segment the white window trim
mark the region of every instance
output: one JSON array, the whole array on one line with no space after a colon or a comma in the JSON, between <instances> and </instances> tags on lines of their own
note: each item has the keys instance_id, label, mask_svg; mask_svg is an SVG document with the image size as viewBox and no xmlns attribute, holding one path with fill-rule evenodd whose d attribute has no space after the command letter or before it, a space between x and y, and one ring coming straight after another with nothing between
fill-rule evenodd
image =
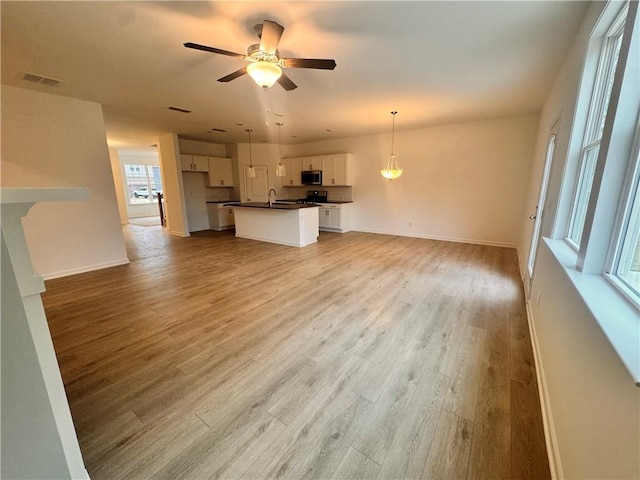
<instances>
[{"instance_id":1,"label":"white window trim","mask_svg":"<svg viewBox=\"0 0 640 480\"><path fill-rule=\"evenodd\" d=\"M573 250L579 251L582 238L579 244L572 239L575 216L578 210L578 202L586 161L586 153L594 147L599 146L602 140L602 135L594 139L595 133L600 127L600 123L593 119L602 117L605 100L604 90L609 85L603 81L609 77L613 59L612 53L624 31L627 15L628 17L629 4L625 3L619 10L605 32L601 37L601 41L595 73L595 78L593 82L582 140L580 146L578 162L573 182L572 193L568 215L568 221L565 226L564 239ZM582 234L584 232L584 227L590 219L584 218Z\"/></svg>"},{"instance_id":2,"label":"white window trim","mask_svg":"<svg viewBox=\"0 0 640 480\"><path fill-rule=\"evenodd\" d=\"M640 175L640 112L637 124L635 138L630 160L627 168L626 181L621 194L621 201L616 216L615 225L607 258L604 276L623 295L638 308L640 308L640 298L613 272L617 271L624 240L624 232L633 203L636 191L640 186L638 175Z\"/></svg>"}]
</instances>

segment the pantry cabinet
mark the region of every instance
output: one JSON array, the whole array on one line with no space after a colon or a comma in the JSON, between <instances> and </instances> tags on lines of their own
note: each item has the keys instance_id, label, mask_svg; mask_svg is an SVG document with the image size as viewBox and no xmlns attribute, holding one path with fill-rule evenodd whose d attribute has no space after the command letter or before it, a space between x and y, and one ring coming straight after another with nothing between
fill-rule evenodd
<instances>
[{"instance_id":1,"label":"pantry cabinet","mask_svg":"<svg viewBox=\"0 0 640 480\"><path fill-rule=\"evenodd\" d=\"M327 155L322 156L323 186L348 186L352 185L352 155L347 153Z\"/></svg>"},{"instance_id":2,"label":"pantry cabinet","mask_svg":"<svg viewBox=\"0 0 640 480\"><path fill-rule=\"evenodd\" d=\"M209 172L208 159L206 156L182 154L180 156L181 161L181 165L182 171L199 172Z\"/></svg>"},{"instance_id":3,"label":"pantry cabinet","mask_svg":"<svg viewBox=\"0 0 640 480\"><path fill-rule=\"evenodd\" d=\"M208 180L208 187L234 187L232 160L230 158L216 157L208 157L208 173L209 171Z\"/></svg>"},{"instance_id":4,"label":"pantry cabinet","mask_svg":"<svg viewBox=\"0 0 640 480\"><path fill-rule=\"evenodd\" d=\"M282 179L283 183L283 186L301 186L301 175L303 158L288 158L282 160L283 165L285 166L286 174Z\"/></svg>"}]
</instances>

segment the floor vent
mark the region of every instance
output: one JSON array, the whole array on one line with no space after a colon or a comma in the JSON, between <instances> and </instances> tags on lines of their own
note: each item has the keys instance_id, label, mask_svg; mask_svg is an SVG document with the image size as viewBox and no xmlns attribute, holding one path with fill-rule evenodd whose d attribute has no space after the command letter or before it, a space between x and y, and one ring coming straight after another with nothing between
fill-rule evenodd
<instances>
[{"instance_id":1,"label":"floor vent","mask_svg":"<svg viewBox=\"0 0 640 480\"><path fill-rule=\"evenodd\" d=\"M191 113L191 110L189 110L173 106L171 106L167 108L170 110L171 110L183 113Z\"/></svg>"},{"instance_id":2,"label":"floor vent","mask_svg":"<svg viewBox=\"0 0 640 480\"><path fill-rule=\"evenodd\" d=\"M47 86L54 87L62 83L62 81L49 77L27 72L25 72L22 78L24 80L36 83L40 83Z\"/></svg>"}]
</instances>

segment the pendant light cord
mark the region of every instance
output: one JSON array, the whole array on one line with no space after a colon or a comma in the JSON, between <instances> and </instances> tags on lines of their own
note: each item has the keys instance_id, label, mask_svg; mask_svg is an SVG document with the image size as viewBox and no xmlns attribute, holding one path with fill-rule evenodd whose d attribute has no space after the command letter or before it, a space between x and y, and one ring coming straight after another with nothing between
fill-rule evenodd
<instances>
[{"instance_id":1,"label":"pendant light cord","mask_svg":"<svg viewBox=\"0 0 640 480\"><path fill-rule=\"evenodd\" d=\"M392 157L394 154L394 147L395 127L395 116L397 113L397 111L393 111L391 112L392 116L392 135L391 152Z\"/></svg>"},{"instance_id":2,"label":"pendant light cord","mask_svg":"<svg viewBox=\"0 0 640 480\"><path fill-rule=\"evenodd\" d=\"M269 117L268 117L270 110L269 98L268 89L267 87L264 87L265 107L265 124L268 128L269 124Z\"/></svg>"}]
</instances>

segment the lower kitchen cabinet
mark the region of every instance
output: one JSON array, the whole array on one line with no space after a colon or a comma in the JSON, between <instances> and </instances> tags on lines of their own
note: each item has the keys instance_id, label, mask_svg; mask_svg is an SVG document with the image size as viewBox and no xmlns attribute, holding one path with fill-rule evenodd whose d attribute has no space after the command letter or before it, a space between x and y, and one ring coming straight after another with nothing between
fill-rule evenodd
<instances>
[{"instance_id":1,"label":"lower kitchen cabinet","mask_svg":"<svg viewBox=\"0 0 640 480\"><path fill-rule=\"evenodd\" d=\"M319 229L325 231L346 232L351 230L351 204L321 204L319 211Z\"/></svg>"},{"instance_id":2,"label":"lower kitchen cabinet","mask_svg":"<svg viewBox=\"0 0 640 480\"><path fill-rule=\"evenodd\" d=\"M208 203L207 206L209 222L209 230L218 230L218 231L232 228L235 224L233 211L233 207L224 206L224 203Z\"/></svg>"}]
</instances>

